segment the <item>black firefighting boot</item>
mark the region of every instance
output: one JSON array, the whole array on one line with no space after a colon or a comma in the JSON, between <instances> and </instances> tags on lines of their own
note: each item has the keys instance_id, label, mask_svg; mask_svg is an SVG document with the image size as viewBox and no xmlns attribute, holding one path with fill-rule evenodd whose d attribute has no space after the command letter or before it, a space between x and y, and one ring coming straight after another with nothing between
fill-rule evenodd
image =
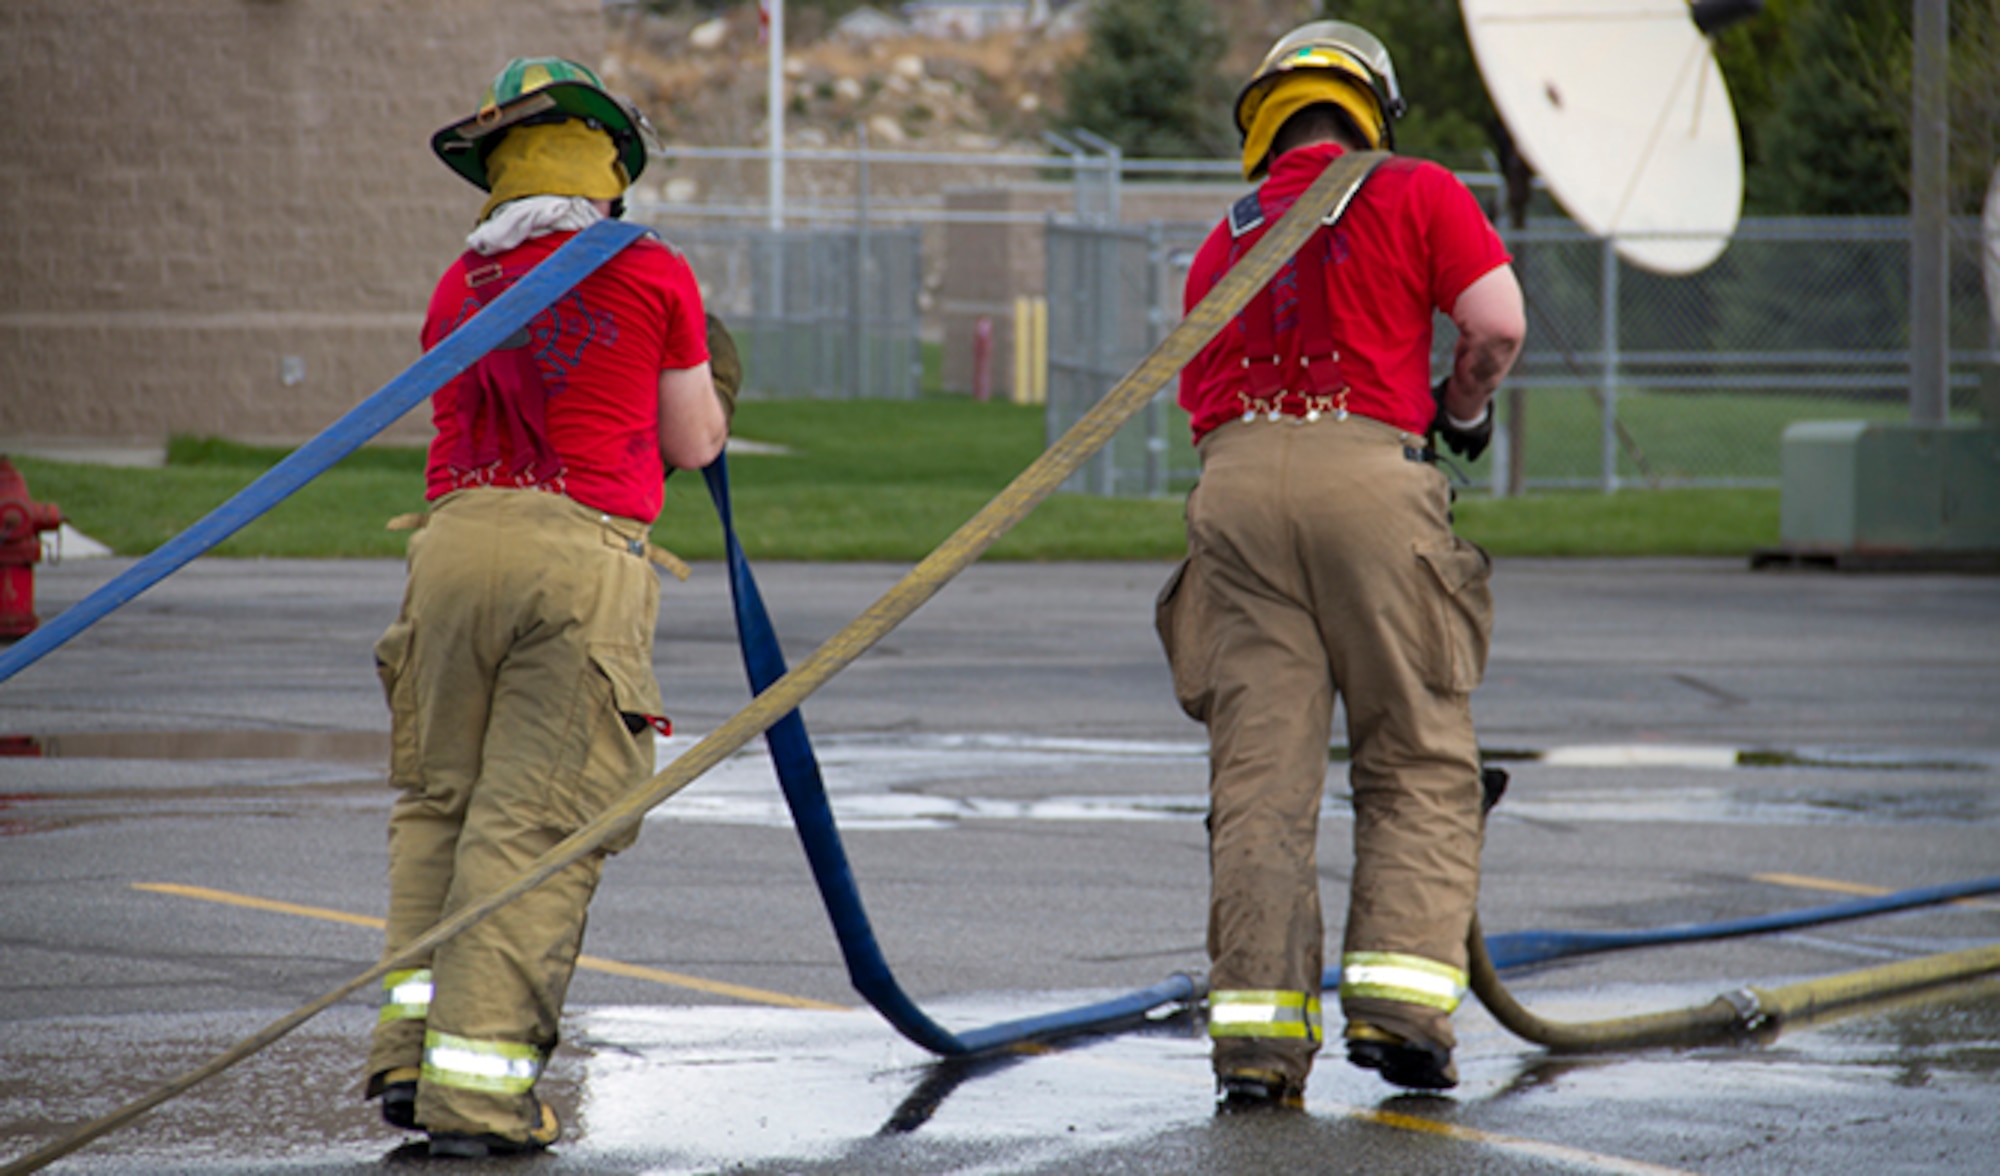
<instances>
[{"instance_id":1,"label":"black firefighting boot","mask_svg":"<svg viewBox=\"0 0 2000 1176\"><path fill-rule=\"evenodd\" d=\"M530 1130L524 1141L492 1133L431 1132L429 1136L429 1154L434 1157L467 1158L518 1155L542 1151L556 1142L561 1136L561 1124L555 1112L543 1102L530 1096L539 1119L538 1125Z\"/></svg>"},{"instance_id":2,"label":"black firefighting boot","mask_svg":"<svg viewBox=\"0 0 2000 1176\"><path fill-rule=\"evenodd\" d=\"M1289 1080L1274 1070L1243 1069L1217 1075L1217 1112L1224 1113L1303 1108L1303 1086Z\"/></svg>"},{"instance_id":3,"label":"black firefighting boot","mask_svg":"<svg viewBox=\"0 0 2000 1176\"><path fill-rule=\"evenodd\" d=\"M1361 1068L1376 1070L1391 1084L1417 1090L1446 1090L1458 1085L1458 1077L1449 1048L1428 1043L1410 1041L1384 1030L1360 1022L1350 1022L1344 1034L1350 1063Z\"/></svg>"},{"instance_id":4,"label":"black firefighting boot","mask_svg":"<svg viewBox=\"0 0 2000 1176\"><path fill-rule=\"evenodd\" d=\"M415 1108L420 1070L415 1067L403 1067L381 1073L369 1083L379 1091L381 1118L389 1125L406 1130L419 1130L415 1113Z\"/></svg>"}]
</instances>

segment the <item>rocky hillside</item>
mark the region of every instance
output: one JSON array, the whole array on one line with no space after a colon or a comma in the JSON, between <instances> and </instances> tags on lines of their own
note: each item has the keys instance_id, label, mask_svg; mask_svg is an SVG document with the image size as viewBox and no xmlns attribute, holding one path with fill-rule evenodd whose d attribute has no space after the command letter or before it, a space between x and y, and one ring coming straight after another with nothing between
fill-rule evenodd
<instances>
[{"instance_id":1,"label":"rocky hillside","mask_svg":"<svg viewBox=\"0 0 2000 1176\"><path fill-rule=\"evenodd\" d=\"M999 32L976 38L927 37L892 28L886 20L874 29L828 26L816 10L795 11L788 17L786 139L791 148L854 148L864 130L870 149L944 152L1045 151L1041 131L1062 125L1059 74L1087 46L1079 3L1040 28ZM606 83L638 100L668 144L745 147L765 144L767 64L754 5L736 5L715 16L685 8L667 15L633 12L614 17ZM1286 0L1253 0L1224 6L1232 36L1223 67L1233 76L1249 70L1275 36L1316 11L1316 5ZM762 176L753 166L663 167L661 176L648 175L659 197L677 203L747 197L762 190Z\"/></svg>"},{"instance_id":2,"label":"rocky hillside","mask_svg":"<svg viewBox=\"0 0 2000 1176\"><path fill-rule=\"evenodd\" d=\"M875 147L948 150L993 148L1014 139L1034 140L1063 62L1082 49L1083 38L1069 21L1047 29L1000 33L972 40L932 38L909 34L861 37L811 27L788 29L786 72L790 100L786 113L788 142L797 147L853 146L862 126ZM634 15L614 25L612 80L638 100L668 142L708 145L762 145L765 131L766 51L759 41L755 10L739 6L718 17Z\"/></svg>"}]
</instances>

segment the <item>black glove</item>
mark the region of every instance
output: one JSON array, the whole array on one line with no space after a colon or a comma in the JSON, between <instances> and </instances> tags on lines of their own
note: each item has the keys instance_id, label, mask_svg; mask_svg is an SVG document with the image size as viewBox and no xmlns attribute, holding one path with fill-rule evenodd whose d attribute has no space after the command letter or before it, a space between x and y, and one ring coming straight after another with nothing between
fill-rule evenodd
<instances>
[{"instance_id":1,"label":"black glove","mask_svg":"<svg viewBox=\"0 0 2000 1176\"><path fill-rule=\"evenodd\" d=\"M726 420L732 422L743 373L741 361L733 339L726 327L716 315L709 313L706 317L707 342L711 355L710 363L715 392L724 410Z\"/></svg>"},{"instance_id":2,"label":"black glove","mask_svg":"<svg viewBox=\"0 0 2000 1176\"><path fill-rule=\"evenodd\" d=\"M1454 425L1446 408L1446 392L1449 376L1434 385L1433 394L1436 405L1436 414L1432 423L1432 431L1454 453L1469 461L1476 461L1491 443L1494 427L1494 416L1489 403L1478 423L1469 428L1460 428Z\"/></svg>"}]
</instances>

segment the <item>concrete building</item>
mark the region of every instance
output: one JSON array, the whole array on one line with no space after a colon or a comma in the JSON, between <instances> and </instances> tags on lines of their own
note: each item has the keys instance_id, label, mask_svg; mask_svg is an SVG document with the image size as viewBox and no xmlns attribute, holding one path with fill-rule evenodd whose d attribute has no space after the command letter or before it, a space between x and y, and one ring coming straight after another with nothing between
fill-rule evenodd
<instances>
[{"instance_id":1,"label":"concrete building","mask_svg":"<svg viewBox=\"0 0 2000 1176\"><path fill-rule=\"evenodd\" d=\"M155 443L178 433L295 443L313 435L415 360L423 308L436 274L457 252L478 206L475 192L434 159L427 144L432 131L473 108L492 75L513 55L558 54L596 65L605 53L605 19L596 0L10 0L0 6L0 97L16 130L0 163L0 451L46 439ZM394 427L393 438L412 443L429 435L421 408Z\"/></svg>"}]
</instances>

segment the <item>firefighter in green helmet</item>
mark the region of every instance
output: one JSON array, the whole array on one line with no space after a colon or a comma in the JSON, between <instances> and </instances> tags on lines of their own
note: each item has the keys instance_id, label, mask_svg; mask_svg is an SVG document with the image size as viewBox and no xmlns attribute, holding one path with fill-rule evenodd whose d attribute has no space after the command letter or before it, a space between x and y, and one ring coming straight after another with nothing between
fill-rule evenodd
<instances>
[{"instance_id":1,"label":"firefighter in green helmet","mask_svg":"<svg viewBox=\"0 0 2000 1176\"><path fill-rule=\"evenodd\" d=\"M1187 505L1188 559L1162 594L1158 620L1182 706L1208 726L1211 751L1210 1037L1222 1107L1297 1105L1323 1036L1320 990L1324 933L1315 853L1335 697L1345 702L1355 857L1340 964L1348 1059L1408 1089L1453 1086L1451 1013L1466 989L1465 940L1478 888L1482 781L1468 698L1482 675L1492 619L1486 554L1452 532L1449 481L1436 465L1436 440L1474 460L1492 435L1491 394L1517 355L1524 333L1521 295L1501 241L1470 192L1441 166L1393 155L1371 172L1335 226L1323 228L1182 372L1180 402L1190 415L1203 473ZM1403 102L1388 51L1365 29L1319 20L1278 40L1236 102L1244 176L1263 182L1231 209L1194 257L1184 295L1191 308L1342 153L1390 149ZM1433 315L1441 311L1460 331L1448 372L1434 382L1430 367Z\"/></svg>"},{"instance_id":2,"label":"firefighter in green helmet","mask_svg":"<svg viewBox=\"0 0 2000 1176\"><path fill-rule=\"evenodd\" d=\"M385 955L394 955L442 919L484 898L651 775L665 712L651 662L660 583L649 561L649 528L661 509L666 471L709 465L725 443L737 376L726 334L705 313L695 278L681 254L650 236L627 247L433 396L425 523L411 538L404 604L374 649L392 720L389 902ZM390 1124L427 1133L431 1155L475 1157L545 1149L561 1133L557 1115L536 1096L582 940L586 912L607 856L632 844L636 827L386 980L366 1070L366 1092ZM623 195L646 165L645 121L584 66L555 57L513 60L494 79L477 111L434 135L434 152L459 175L489 193L463 254L443 272L431 299L421 341L428 351L590 223L620 213Z\"/></svg>"}]
</instances>

